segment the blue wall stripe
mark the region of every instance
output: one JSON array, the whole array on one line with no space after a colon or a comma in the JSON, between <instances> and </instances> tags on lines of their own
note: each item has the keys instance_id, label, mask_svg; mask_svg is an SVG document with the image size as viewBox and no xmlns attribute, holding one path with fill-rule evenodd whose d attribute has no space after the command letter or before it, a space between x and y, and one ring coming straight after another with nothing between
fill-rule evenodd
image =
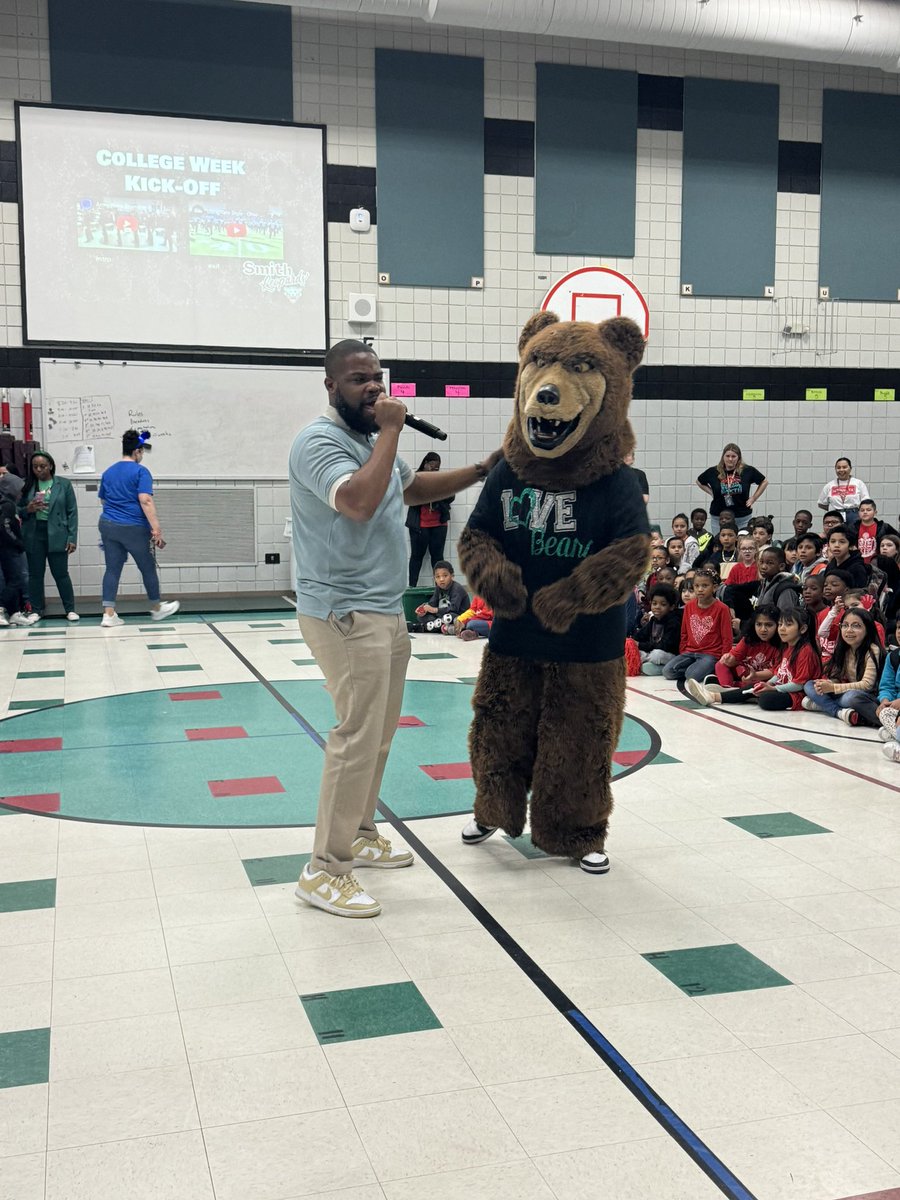
<instances>
[{"instance_id":1,"label":"blue wall stripe","mask_svg":"<svg viewBox=\"0 0 900 1200\"><path fill-rule=\"evenodd\" d=\"M774 284L778 158L778 89L776 85L690 78L685 79L684 98L681 282L692 286L694 296L763 297L765 286Z\"/></svg>"},{"instance_id":2,"label":"blue wall stripe","mask_svg":"<svg viewBox=\"0 0 900 1200\"><path fill-rule=\"evenodd\" d=\"M389 273L391 284L437 287L470 287L472 277L484 275L484 95L483 60L476 58L375 49L378 234L378 270Z\"/></svg>"},{"instance_id":3,"label":"blue wall stripe","mask_svg":"<svg viewBox=\"0 0 900 1200\"><path fill-rule=\"evenodd\" d=\"M212 3L173 3L168 0L61 0L49 0L49 40L51 92L55 104L274 121L292 121L292 46L290 9L279 5L233 3L227 0Z\"/></svg>"},{"instance_id":4,"label":"blue wall stripe","mask_svg":"<svg viewBox=\"0 0 900 1200\"><path fill-rule=\"evenodd\" d=\"M897 301L900 284L900 96L825 90L823 100L822 180L819 284L830 287L831 299Z\"/></svg>"},{"instance_id":5,"label":"blue wall stripe","mask_svg":"<svg viewBox=\"0 0 900 1200\"><path fill-rule=\"evenodd\" d=\"M635 202L638 73L538 63L536 70L535 172L535 252L553 254L634 256Z\"/></svg>"}]
</instances>

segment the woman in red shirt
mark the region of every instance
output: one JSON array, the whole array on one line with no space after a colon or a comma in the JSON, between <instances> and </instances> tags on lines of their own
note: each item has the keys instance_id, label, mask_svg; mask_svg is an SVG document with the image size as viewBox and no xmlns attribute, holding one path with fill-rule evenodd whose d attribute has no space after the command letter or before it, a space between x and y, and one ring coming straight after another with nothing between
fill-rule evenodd
<instances>
[{"instance_id":1,"label":"woman in red shirt","mask_svg":"<svg viewBox=\"0 0 900 1200\"><path fill-rule=\"evenodd\" d=\"M714 597L718 579L714 570L705 566L694 572L694 598L686 603L682 620L679 654L663 667L663 676L668 680L689 679L701 681L708 675L713 674L717 661L732 648L731 614L727 606Z\"/></svg>"}]
</instances>

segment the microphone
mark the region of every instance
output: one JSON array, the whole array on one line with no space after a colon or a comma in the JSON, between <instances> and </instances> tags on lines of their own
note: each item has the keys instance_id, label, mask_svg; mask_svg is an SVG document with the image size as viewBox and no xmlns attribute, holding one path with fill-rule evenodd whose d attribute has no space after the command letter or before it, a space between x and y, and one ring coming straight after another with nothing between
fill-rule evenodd
<instances>
[{"instance_id":1,"label":"microphone","mask_svg":"<svg viewBox=\"0 0 900 1200\"><path fill-rule=\"evenodd\" d=\"M435 439L445 441L448 437L447 433L429 422L407 413L404 419L404 425Z\"/></svg>"}]
</instances>

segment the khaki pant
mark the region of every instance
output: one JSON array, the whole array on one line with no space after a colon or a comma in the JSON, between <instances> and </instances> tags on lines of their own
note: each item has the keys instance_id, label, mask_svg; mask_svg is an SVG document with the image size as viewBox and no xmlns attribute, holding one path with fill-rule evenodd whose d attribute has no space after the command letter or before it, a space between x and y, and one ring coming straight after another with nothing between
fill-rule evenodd
<instances>
[{"instance_id":1,"label":"khaki pant","mask_svg":"<svg viewBox=\"0 0 900 1200\"><path fill-rule=\"evenodd\" d=\"M331 614L327 620L298 615L301 632L325 677L326 686L335 704L337 723L328 736L321 786L311 867L337 875L352 871L352 843L358 836L375 837L374 814L387 757L400 716L407 664L412 650L404 616L355 611L340 619Z\"/></svg>"}]
</instances>

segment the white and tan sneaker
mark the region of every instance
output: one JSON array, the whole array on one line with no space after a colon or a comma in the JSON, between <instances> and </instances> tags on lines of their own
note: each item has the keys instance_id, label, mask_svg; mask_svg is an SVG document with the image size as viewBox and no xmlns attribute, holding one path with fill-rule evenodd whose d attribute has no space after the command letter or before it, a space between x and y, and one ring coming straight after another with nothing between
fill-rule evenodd
<instances>
[{"instance_id":1,"label":"white and tan sneaker","mask_svg":"<svg viewBox=\"0 0 900 1200\"><path fill-rule=\"evenodd\" d=\"M374 839L357 838L352 845L354 867L398 868L413 865L414 855L409 850L394 850L389 839L379 836Z\"/></svg>"},{"instance_id":2,"label":"white and tan sneaker","mask_svg":"<svg viewBox=\"0 0 900 1200\"><path fill-rule=\"evenodd\" d=\"M365 918L377 916L381 911L381 905L362 888L351 873L335 876L323 870L314 871L307 862L300 875L295 893L297 897L316 907L334 915L352 918Z\"/></svg>"}]
</instances>

